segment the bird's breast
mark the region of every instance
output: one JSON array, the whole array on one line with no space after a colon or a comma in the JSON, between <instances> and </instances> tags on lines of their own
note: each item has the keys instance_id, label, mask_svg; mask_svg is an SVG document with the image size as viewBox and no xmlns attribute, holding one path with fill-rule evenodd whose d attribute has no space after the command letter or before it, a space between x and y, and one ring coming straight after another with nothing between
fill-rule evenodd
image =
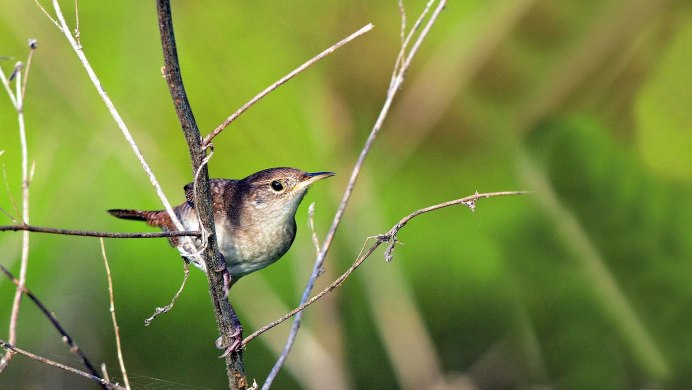
<instances>
[{"instance_id":1,"label":"bird's breast","mask_svg":"<svg viewBox=\"0 0 692 390\"><path fill-rule=\"evenodd\" d=\"M295 222L293 220L284 222L272 221L268 223L233 226L223 222L217 224L216 229L219 248L224 257L230 273L234 276L242 276L263 268L275 262L287 252L293 242L296 230Z\"/></svg>"}]
</instances>

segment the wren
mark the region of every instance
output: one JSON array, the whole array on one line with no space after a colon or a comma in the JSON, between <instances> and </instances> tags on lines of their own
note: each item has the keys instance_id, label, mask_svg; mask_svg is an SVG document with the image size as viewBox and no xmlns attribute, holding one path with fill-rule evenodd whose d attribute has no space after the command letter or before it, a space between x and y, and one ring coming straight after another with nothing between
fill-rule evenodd
<instances>
[{"instance_id":1,"label":"wren","mask_svg":"<svg viewBox=\"0 0 692 390\"><path fill-rule=\"evenodd\" d=\"M288 251L294 240L296 233L295 214L310 185L317 181L335 175L331 172L308 173L294 168L271 168L260 171L240 180L224 179L210 179L215 223L218 246L226 264L231 283L235 283L239 278L274 263ZM160 228L165 231L176 231L175 227L166 210L152 211L113 209L107 211L113 216L124 219L146 221L149 225ZM186 230L200 230L194 200L193 184L189 183L184 188L187 201L173 208L176 215ZM205 265L200 263L197 256L189 256L190 248L183 248L183 239L173 237L168 240L189 261L199 268L205 271Z\"/></svg>"}]
</instances>

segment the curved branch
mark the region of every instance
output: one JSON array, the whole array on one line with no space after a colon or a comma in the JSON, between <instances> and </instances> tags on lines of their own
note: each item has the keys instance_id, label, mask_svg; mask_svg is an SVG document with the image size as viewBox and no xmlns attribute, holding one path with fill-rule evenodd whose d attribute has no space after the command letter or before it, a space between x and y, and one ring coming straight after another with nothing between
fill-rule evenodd
<instances>
[{"instance_id":1,"label":"curved branch","mask_svg":"<svg viewBox=\"0 0 692 390\"><path fill-rule=\"evenodd\" d=\"M285 315L274 321L264 326L245 338L242 343L243 347L255 338L265 332L296 315L331 291L342 285L355 269L359 267L376 249L384 243L390 243L385 253L385 259L391 262L393 248L397 241L396 235L408 222L417 216L443 208L455 205L464 205L475 211L476 202L480 199L502 196L508 196L528 194L530 192L524 191L502 191L504 192L480 193L476 192L475 194L462 198L438 204L417 210L403 218L388 231L386 233L367 238L369 239L375 239L375 243L359 256L351 266L338 278L318 294L307 300Z\"/></svg>"}]
</instances>

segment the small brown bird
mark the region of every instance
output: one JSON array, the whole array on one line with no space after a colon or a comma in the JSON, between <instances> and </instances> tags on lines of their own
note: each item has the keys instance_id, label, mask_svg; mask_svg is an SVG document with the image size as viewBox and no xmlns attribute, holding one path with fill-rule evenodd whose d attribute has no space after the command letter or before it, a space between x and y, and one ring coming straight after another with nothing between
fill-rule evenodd
<instances>
[{"instance_id":1,"label":"small brown bird","mask_svg":"<svg viewBox=\"0 0 692 390\"><path fill-rule=\"evenodd\" d=\"M241 180L210 179L217 239L220 252L223 256L233 283L243 276L263 268L275 262L285 254L293 243L296 233L295 214L310 185L317 181L335 175L331 172L308 173L292 168L271 168L253 174ZM117 218L146 221L151 226L158 227L165 231L172 231L176 230L166 211L148 211L113 209L107 211ZM186 230L200 230L194 202L193 183L184 186L187 201L173 209ZM182 248L184 239L170 238L171 245L177 248L183 256L204 271L204 265Z\"/></svg>"}]
</instances>

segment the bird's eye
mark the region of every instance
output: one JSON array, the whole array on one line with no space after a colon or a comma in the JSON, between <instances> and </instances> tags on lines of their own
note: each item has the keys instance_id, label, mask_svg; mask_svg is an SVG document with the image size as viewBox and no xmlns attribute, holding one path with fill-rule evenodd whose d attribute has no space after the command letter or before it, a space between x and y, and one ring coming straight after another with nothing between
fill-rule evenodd
<instances>
[{"instance_id":1,"label":"bird's eye","mask_svg":"<svg viewBox=\"0 0 692 390\"><path fill-rule=\"evenodd\" d=\"M275 180L270 183L270 185L273 190L277 192L281 192L284 188L284 187L281 182Z\"/></svg>"}]
</instances>

